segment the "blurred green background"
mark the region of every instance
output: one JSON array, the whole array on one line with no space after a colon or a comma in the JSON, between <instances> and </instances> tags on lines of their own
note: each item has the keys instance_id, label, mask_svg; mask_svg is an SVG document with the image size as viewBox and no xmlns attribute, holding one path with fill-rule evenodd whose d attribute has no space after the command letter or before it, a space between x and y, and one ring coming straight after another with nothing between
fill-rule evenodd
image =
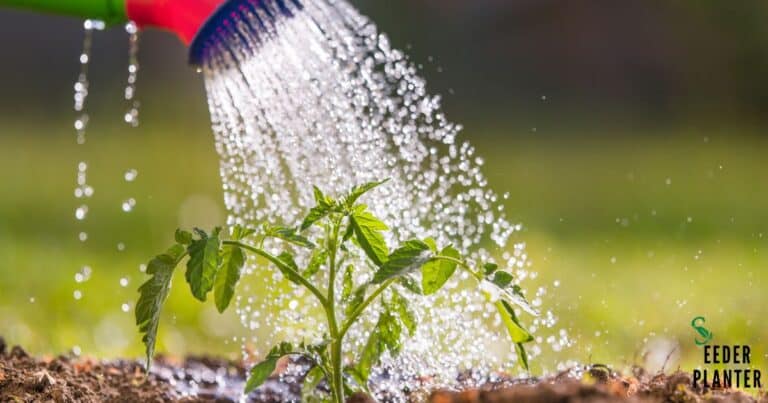
<instances>
[{"instance_id":1,"label":"blurred green background","mask_svg":"<svg viewBox=\"0 0 768 403\"><path fill-rule=\"evenodd\" d=\"M665 353L678 342L682 365L689 369L702 363L689 323L694 316L703 315L718 344L751 344L757 364L763 368L768 358L768 302L763 294L768 282L768 53L768 5L760 1L727 2L707 1L663 3L638 1L491 0L475 2L453 0L385 1L362 0L354 2L420 64L433 92L441 92L450 118L467 126L463 134L485 158L490 183L499 193L510 192L507 213L526 227L517 239L525 242L538 275L526 288L549 287L544 307L551 307L575 343L560 353L544 349L538 363L549 370L565 359L625 365L642 362L645 350ZM121 121L127 107L121 97L127 74L127 36L119 29L97 33L92 54L88 141L83 147L75 144L72 86L78 73L83 24L75 20L1 10L0 21L0 165L0 335L41 355L75 349L97 357L138 356L142 348L131 319L135 290L143 278L138 265L167 246L175 227L222 222L225 215L202 79L185 64L186 51L172 36L155 31L142 35L138 96L142 103L140 128L132 129ZM213 352L235 357L240 345L228 341L242 332L236 320L174 293L161 332L161 350L174 354ZM95 189L86 221L76 222L73 211L81 204L74 196L78 161L88 162L88 181ZM74 278L84 265L92 267L92 278L80 284ZM136 209L126 214L120 204L133 197ZM139 172L135 182L125 182L124 173L132 168ZM77 240L81 230L89 234L86 242Z\"/></svg>"}]
</instances>

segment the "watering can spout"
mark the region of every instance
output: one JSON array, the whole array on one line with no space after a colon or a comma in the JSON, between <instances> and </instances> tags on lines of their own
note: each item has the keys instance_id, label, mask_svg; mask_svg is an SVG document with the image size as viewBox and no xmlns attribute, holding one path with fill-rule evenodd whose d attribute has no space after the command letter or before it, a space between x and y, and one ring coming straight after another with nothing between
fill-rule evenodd
<instances>
[{"instance_id":1,"label":"watering can spout","mask_svg":"<svg viewBox=\"0 0 768 403\"><path fill-rule=\"evenodd\" d=\"M191 43L197 33L207 20L225 0L0 0L0 6L17 8L49 13L101 20L108 24L116 24L133 21L141 28L151 27L158 28L173 32L187 45Z\"/></svg>"}]
</instances>

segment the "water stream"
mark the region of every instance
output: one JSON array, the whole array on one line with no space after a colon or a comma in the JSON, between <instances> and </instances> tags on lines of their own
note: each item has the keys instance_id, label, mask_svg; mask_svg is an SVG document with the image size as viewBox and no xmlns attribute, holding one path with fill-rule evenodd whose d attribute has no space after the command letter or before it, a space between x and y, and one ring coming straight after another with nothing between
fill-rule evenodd
<instances>
[{"instance_id":1,"label":"water stream","mask_svg":"<svg viewBox=\"0 0 768 403\"><path fill-rule=\"evenodd\" d=\"M222 28L241 35L242 43L221 44L203 66L222 178L229 224L253 224L265 221L295 224L313 203L312 184L332 193L342 193L355 184L387 178L392 180L365 201L393 230L389 244L414 237L434 236L440 244L452 243L477 260L492 258L516 274L516 282L535 277L523 244L510 242L510 236L522 227L505 219L501 197L491 190L482 172L483 160L469 143L460 139L461 126L449 121L440 109L441 97L428 93L425 81L403 52L391 46L386 35L379 32L375 24L343 0L320 0L305 3L301 9L293 4L286 4L295 17L274 19L258 10L245 13L240 22ZM394 390L423 386L423 376L429 376L431 386L451 386L462 369L473 368L479 382L496 369L515 373L516 355L493 308L479 293L460 289L466 278L456 277L447 287L455 291L412 301L422 322L416 335L405 343L401 356L386 357L377 375L391 381L377 387ZM262 286L251 285L236 302L240 320L253 336L241 342L265 348L283 339L315 341L328 331L316 308L302 291L288 292L281 276L263 267L252 265L247 270ZM556 317L544 308L540 318L525 317L539 335L529 351L533 360L545 344L556 350L568 344L568 336L554 331ZM359 351L375 318L352 329L347 348ZM527 296L536 307L542 308L543 288ZM356 281L357 285L370 278L373 272L362 270ZM389 367L397 368L398 377L382 377ZM261 26L263 33L256 37L247 26Z\"/></svg>"}]
</instances>

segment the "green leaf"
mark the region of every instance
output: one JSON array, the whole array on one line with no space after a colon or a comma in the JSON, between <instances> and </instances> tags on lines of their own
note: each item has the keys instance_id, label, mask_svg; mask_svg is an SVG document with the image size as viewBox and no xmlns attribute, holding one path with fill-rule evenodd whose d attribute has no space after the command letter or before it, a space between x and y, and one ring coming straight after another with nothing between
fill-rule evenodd
<instances>
[{"instance_id":1,"label":"green leaf","mask_svg":"<svg viewBox=\"0 0 768 403\"><path fill-rule=\"evenodd\" d=\"M276 226L264 226L265 236L281 239L292 244L310 249L315 247L315 245L305 237L298 234L296 229L292 228Z\"/></svg>"},{"instance_id":2,"label":"green leaf","mask_svg":"<svg viewBox=\"0 0 768 403\"><path fill-rule=\"evenodd\" d=\"M210 237L200 230L196 230L201 238L192 242L187 248L190 258L187 263L186 279L190 286L193 295L200 301L206 301L207 294L212 290L214 282L219 266L219 251L220 243L219 236L220 228L216 228L213 232Z\"/></svg>"},{"instance_id":3,"label":"green leaf","mask_svg":"<svg viewBox=\"0 0 768 403\"><path fill-rule=\"evenodd\" d=\"M354 234L354 228L352 224L351 223L351 217L347 220L349 221L346 228L345 232L342 238L342 244L348 241Z\"/></svg>"},{"instance_id":4,"label":"green leaf","mask_svg":"<svg viewBox=\"0 0 768 403\"><path fill-rule=\"evenodd\" d=\"M503 271L497 271L494 275L492 282L500 288L506 288L513 281L514 277L510 273Z\"/></svg>"},{"instance_id":5,"label":"green leaf","mask_svg":"<svg viewBox=\"0 0 768 403\"><path fill-rule=\"evenodd\" d=\"M529 370L527 354L524 347L524 344L533 340L533 336L526 330L522 327L512 307L504 300L496 302L496 306L499 313L515 346L521 365L525 370Z\"/></svg>"},{"instance_id":6,"label":"green leaf","mask_svg":"<svg viewBox=\"0 0 768 403\"><path fill-rule=\"evenodd\" d=\"M529 368L528 356L524 346L522 343L515 343L515 348L522 367L528 372Z\"/></svg>"},{"instance_id":7,"label":"green leaf","mask_svg":"<svg viewBox=\"0 0 768 403\"><path fill-rule=\"evenodd\" d=\"M389 181L389 178L381 181L375 182L371 182L360 185L353 187L349 194L345 197L345 203L348 208L352 208L358 199L365 194L375 188Z\"/></svg>"},{"instance_id":8,"label":"green leaf","mask_svg":"<svg viewBox=\"0 0 768 403\"><path fill-rule=\"evenodd\" d=\"M351 295L346 307L345 311L345 315L348 316L359 306L363 303L367 289L367 284L359 287L354 290Z\"/></svg>"},{"instance_id":9,"label":"green leaf","mask_svg":"<svg viewBox=\"0 0 768 403\"><path fill-rule=\"evenodd\" d=\"M370 375L371 368L379 363L382 354L388 350L396 353L400 347L400 334L402 330L398 321L389 310L384 310L381 315L376 325L372 331L362 353L358 364L356 368L357 372L363 383L367 383Z\"/></svg>"},{"instance_id":10,"label":"green leaf","mask_svg":"<svg viewBox=\"0 0 768 403\"><path fill-rule=\"evenodd\" d=\"M283 252L276 258L287 266L294 270L294 272L298 272L298 267L295 261L293 256L288 252ZM301 281L297 275L278 266L278 268L288 280L298 285L302 285Z\"/></svg>"},{"instance_id":11,"label":"green leaf","mask_svg":"<svg viewBox=\"0 0 768 403\"><path fill-rule=\"evenodd\" d=\"M318 187L313 187L316 204L316 207L311 208L308 214L303 221L300 227L301 232L302 231L306 230L318 221L326 217L334 209L336 202L331 198L323 194L323 193Z\"/></svg>"},{"instance_id":12,"label":"green leaf","mask_svg":"<svg viewBox=\"0 0 768 403\"><path fill-rule=\"evenodd\" d=\"M426 243L429 247L432 252L436 254L438 253L437 244L434 238L430 237L424 239L424 243Z\"/></svg>"},{"instance_id":13,"label":"green leaf","mask_svg":"<svg viewBox=\"0 0 768 403\"><path fill-rule=\"evenodd\" d=\"M326 207L318 206L311 208L308 214L303 221L300 227L300 231L304 231L329 214L331 210Z\"/></svg>"},{"instance_id":14,"label":"green leaf","mask_svg":"<svg viewBox=\"0 0 768 403\"><path fill-rule=\"evenodd\" d=\"M454 273L458 263L446 260L431 260L422 266L422 287L425 295L430 295L441 289ZM448 246L441 251L439 255L456 259L460 259L460 255L458 251L452 247Z\"/></svg>"},{"instance_id":15,"label":"green leaf","mask_svg":"<svg viewBox=\"0 0 768 403\"><path fill-rule=\"evenodd\" d=\"M494 263L485 263L483 267L484 269L484 273L487 277L488 276L492 274L498 269L498 265Z\"/></svg>"},{"instance_id":16,"label":"green leaf","mask_svg":"<svg viewBox=\"0 0 768 403\"><path fill-rule=\"evenodd\" d=\"M319 271L321 267L327 260L328 256L328 252L326 250L319 248L315 248L311 256L310 261L302 274L305 278L309 278L315 275Z\"/></svg>"},{"instance_id":17,"label":"green leaf","mask_svg":"<svg viewBox=\"0 0 768 403\"><path fill-rule=\"evenodd\" d=\"M240 241L254 234L257 230L246 228L240 225L236 225L230 229L230 233L232 239L236 241Z\"/></svg>"},{"instance_id":18,"label":"green leaf","mask_svg":"<svg viewBox=\"0 0 768 403\"><path fill-rule=\"evenodd\" d=\"M354 212L350 217L350 221L358 243L369 258L375 265L381 267L386 260L389 252L382 232L389 228L369 211L360 209Z\"/></svg>"},{"instance_id":19,"label":"green leaf","mask_svg":"<svg viewBox=\"0 0 768 403\"><path fill-rule=\"evenodd\" d=\"M353 279L353 272L354 268L352 265L348 265L344 273L343 278L343 286L342 290L341 299L345 301L351 296L354 284Z\"/></svg>"},{"instance_id":20,"label":"green leaf","mask_svg":"<svg viewBox=\"0 0 768 403\"><path fill-rule=\"evenodd\" d=\"M152 259L148 264L146 273L153 276L138 288L140 296L135 308L135 322L143 336L142 340L146 347L147 369L148 371L154 354L161 311L170 291L172 275L175 269L185 252L185 246L176 244L166 252Z\"/></svg>"},{"instance_id":21,"label":"green leaf","mask_svg":"<svg viewBox=\"0 0 768 403\"><path fill-rule=\"evenodd\" d=\"M521 325L512 307L507 301L501 300L496 303L496 306L507 329L513 342L518 343L524 343L533 341L533 336L526 330Z\"/></svg>"},{"instance_id":22,"label":"green leaf","mask_svg":"<svg viewBox=\"0 0 768 403\"><path fill-rule=\"evenodd\" d=\"M417 327L417 320L415 314L409 309L407 300L394 289L392 293L391 306L393 311L396 312L400 320L407 330L410 336L413 336Z\"/></svg>"},{"instance_id":23,"label":"green leaf","mask_svg":"<svg viewBox=\"0 0 768 403\"><path fill-rule=\"evenodd\" d=\"M305 376L302 385L302 402L307 402L311 401L316 398L315 393L319 384L326 377L321 367L316 365L309 370Z\"/></svg>"},{"instance_id":24,"label":"green leaf","mask_svg":"<svg viewBox=\"0 0 768 403\"><path fill-rule=\"evenodd\" d=\"M219 312L222 313L227 309L234 295L236 285L240 279L242 269L246 261L246 257L241 248L236 246L231 246L224 248L221 259L221 266L216 277L214 285L215 302Z\"/></svg>"},{"instance_id":25,"label":"green leaf","mask_svg":"<svg viewBox=\"0 0 768 403\"><path fill-rule=\"evenodd\" d=\"M248 379L246 383L245 391L246 395L253 391L264 383L274 371L280 358L293 353L293 346L289 343L282 343L278 346L274 347L263 361L253 367L250 371Z\"/></svg>"},{"instance_id":26,"label":"green leaf","mask_svg":"<svg viewBox=\"0 0 768 403\"><path fill-rule=\"evenodd\" d=\"M404 275L398 279L398 283L403 287L412 293L419 295L425 295L419 283L415 280L409 275Z\"/></svg>"},{"instance_id":27,"label":"green leaf","mask_svg":"<svg viewBox=\"0 0 768 403\"><path fill-rule=\"evenodd\" d=\"M387 259L386 263L376 272L372 281L375 284L379 284L391 278L407 274L418 269L431 258L430 247L425 243L419 240L409 240L393 252Z\"/></svg>"},{"instance_id":28,"label":"green leaf","mask_svg":"<svg viewBox=\"0 0 768 403\"><path fill-rule=\"evenodd\" d=\"M188 231L180 230L182 229L177 229L175 233L175 241L179 244L183 245L187 245L191 244L193 237L192 233Z\"/></svg>"}]
</instances>

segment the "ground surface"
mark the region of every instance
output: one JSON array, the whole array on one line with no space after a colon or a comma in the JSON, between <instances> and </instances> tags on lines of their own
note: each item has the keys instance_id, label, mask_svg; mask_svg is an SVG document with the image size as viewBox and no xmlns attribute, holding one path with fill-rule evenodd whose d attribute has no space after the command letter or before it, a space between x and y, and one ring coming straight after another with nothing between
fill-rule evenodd
<instances>
[{"instance_id":1,"label":"ground surface","mask_svg":"<svg viewBox=\"0 0 768 403\"><path fill-rule=\"evenodd\" d=\"M18 346L9 349L0 338L0 402L232 402L239 398L245 372L240 366L218 360L206 359L187 359L183 363L161 358L147 376L142 365L134 361L117 360L105 362L61 356L49 359L34 359ZM433 403L512 402L735 402L768 402L768 398L765 393L757 397L730 390L715 391L691 387L690 376L684 373L651 377L637 370L635 377L620 377L604 366L594 366L587 369L564 372L557 376L542 379L509 380L487 385L485 389L459 392L434 392L428 399ZM252 402L275 402L298 401L300 378L283 375L272 379L248 398ZM372 402L365 396L353 396L349 402L362 403Z\"/></svg>"}]
</instances>

